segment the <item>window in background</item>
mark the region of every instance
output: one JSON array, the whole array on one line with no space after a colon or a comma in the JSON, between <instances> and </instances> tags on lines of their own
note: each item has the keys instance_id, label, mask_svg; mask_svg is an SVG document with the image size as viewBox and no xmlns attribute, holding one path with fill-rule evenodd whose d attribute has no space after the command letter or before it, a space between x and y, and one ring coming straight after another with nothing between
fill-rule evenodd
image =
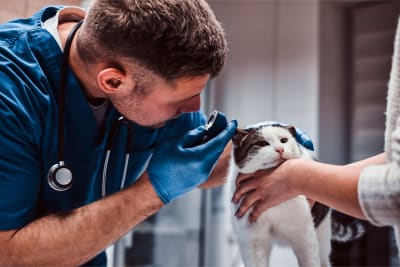
<instances>
[{"instance_id":1,"label":"window in background","mask_svg":"<svg viewBox=\"0 0 400 267\"><path fill-rule=\"evenodd\" d=\"M351 162L366 158L383 151L384 140L386 97L393 51L394 37L400 10L400 3L391 1L380 1L378 2L362 2L348 9L349 37L350 56L347 62L350 66L349 71L350 78L349 121L349 161ZM354 242L343 244L333 243L332 261L335 266L398 266L397 255L391 228L387 227L379 228L371 225L364 237Z\"/></svg>"}]
</instances>

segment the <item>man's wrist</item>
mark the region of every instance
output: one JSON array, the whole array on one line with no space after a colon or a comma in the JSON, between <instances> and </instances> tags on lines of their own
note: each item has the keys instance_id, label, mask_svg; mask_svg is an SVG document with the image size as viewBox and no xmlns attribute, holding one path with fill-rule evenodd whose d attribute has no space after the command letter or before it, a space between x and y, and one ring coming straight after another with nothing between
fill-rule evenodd
<instances>
[{"instance_id":1,"label":"man's wrist","mask_svg":"<svg viewBox=\"0 0 400 267\"><path fill-rule=\"evenodd\" d=\"M148 201L149 203L153 203L155 209L159 209L163 206L165 205L161 198L160 197L157 193L156 190L150 180L149 176L147 172L145 172L138 180L134 185L142 187L141 188L142 192L147 192L144 201Z\"/></svg>"}]
</instances>

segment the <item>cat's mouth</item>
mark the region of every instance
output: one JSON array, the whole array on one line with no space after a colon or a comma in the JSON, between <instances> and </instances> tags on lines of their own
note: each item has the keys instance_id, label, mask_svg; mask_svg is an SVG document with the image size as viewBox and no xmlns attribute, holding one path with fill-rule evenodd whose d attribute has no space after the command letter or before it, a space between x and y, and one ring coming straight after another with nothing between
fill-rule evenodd
<instances>
[{"instance_id":1,"label":"cat's mouth","mask_svg":"<svg viewBox=\"0 0 400 267\"><path fill-rule=\"evenodd\" d=\"M263 163L263 167L268 168L276 167L277 166L284 162L287 159L279 158L281 157L277 158L276 160L271 161L267 163Z\"/></svg>"}]
</instances>

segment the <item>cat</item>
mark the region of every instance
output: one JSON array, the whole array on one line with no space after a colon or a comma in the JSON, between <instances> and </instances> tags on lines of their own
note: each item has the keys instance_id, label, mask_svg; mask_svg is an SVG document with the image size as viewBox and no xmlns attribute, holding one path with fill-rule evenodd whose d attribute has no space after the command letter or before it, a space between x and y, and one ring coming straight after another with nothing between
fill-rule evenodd
<instances>
[{"instance_id":1,"label":"cat","mask_svg":"<svg viewBox=\"0 0 400 267\"><path fill-rule=\"evenodd\" d=\"M271 250L274 244L290 246L295 254L300 266L305 267L321 266L326 267L330 266L331 240L345 242L356 239L363 235L365 229L363 224L356 221L343 225L339 220L333 219L332 215L341 214L316 201L311 209L306 197L299 195L267 210L254 222L250 223L248 219L248 213L239 220L233 215L240 205L232 204L232 226L239 242L240 252L245 267L255 267L268 266ZM238 173L252 173L261 169L274 168L287 159L300 158L315 160L312 151L307 149L296 141L296 129L292 126L283 126L279 124L268 124L246 129L238 129L232 140L233 144L232 156L227 177L232 195L236 187L235 182Z\"/></svg>"}]
</instances>

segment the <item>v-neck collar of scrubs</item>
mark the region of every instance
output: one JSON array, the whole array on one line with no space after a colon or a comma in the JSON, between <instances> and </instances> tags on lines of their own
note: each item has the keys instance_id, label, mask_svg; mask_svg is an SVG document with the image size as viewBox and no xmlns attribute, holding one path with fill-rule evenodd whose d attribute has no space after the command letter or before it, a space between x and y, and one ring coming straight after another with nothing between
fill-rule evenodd
<instances>
[{"instance_id":1,"label":"v-neck collar of scrubs","mask_svg":"<svg viewBox=\"0 0 400 267\"><path fill-rule=\"evenodd\" d=\"M69 7L64 7L59 10L58 11L54 16L42 22L43 27L48 31L49 31L56 41L59 46L62 51L63 49L63 45L62 47L61 39L58 32L58 25L65 22L76 21L82 20L85 16L86 12L82 9L78 7L77 7L67 6Z\"/></svg>"},{"instance_id":2,"label":"v-neck collar of scrubs","mask_svg":"<svg viewBox=\"0 0 400 267\"><path fill-rule=\"evenodd\" d=\"M68 133L78 133L81 141L87 142L93 146L98 145L102 135L104 134L103 129L97 123L95 117L86 97L84 90L70 68L68 68L66 86L66 92L64 101L65 105L65 120L66 142ZM38 44L35 48L39 50L38 53L44 57L41 63L45 65L44 70L46 72L46 76L51 78L54 85L51 87L57 89L53 92L57 100L58 99L61 67L62 52L60 47L53 35L49 33L48 38L43 38L43 33L38 34L36 39L33 32L33 37ZM74 20L83 19L84 11L78 8L64 8L60 14L60 19L64 20L68 17ZM55 8L49 8L44 10L37 24L42 25L45 21L54 16L60 11ZM74 119L80 117L79 121Z\"/></svg>"}]
</instances>

